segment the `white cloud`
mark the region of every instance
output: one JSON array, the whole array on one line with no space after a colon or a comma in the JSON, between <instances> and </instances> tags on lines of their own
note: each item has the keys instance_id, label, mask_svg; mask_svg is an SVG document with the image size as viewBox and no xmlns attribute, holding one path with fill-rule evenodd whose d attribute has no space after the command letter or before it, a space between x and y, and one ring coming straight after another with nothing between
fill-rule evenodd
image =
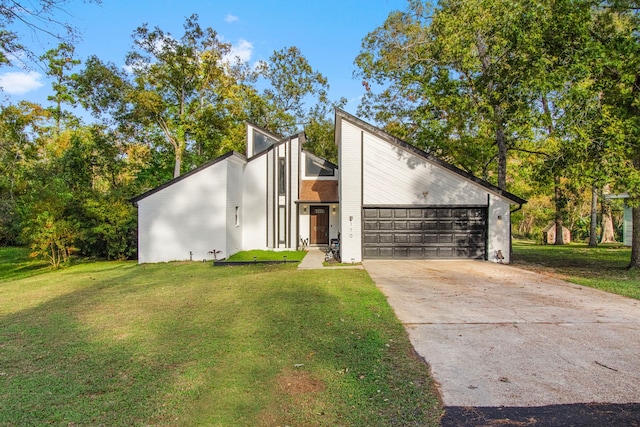
<instances>
[{"instance_id":1,"label":"white cloud","mask_svg":"<svg viewBox=\"0 0 640 427\"><path fill-rule=\"evenodd\" d=\"M45 84L41 80L42 74L32 71L29 72L8 72L0 75L0 85L6 93L13 95L21 95L39 88Z\"/></svg>"},{"instance_id":2,"label":"white cloud","mask_svg":"<svg viewBox=\"0 0 640 427\"><path fill-rule=\"evenodd\" d=\"M231 62L235 61L235 58L238 57L242 62L247 62L251 59L253 52L253 45L248 40L240 39L237 44L232 45L231 50L227 56L226 59Z\"/></svg>"},{"instance_id":3,"label":"white cloud","mask_svg":"<svg viewBox=\"0 0 640 427\"><path fill-rule=\"evenodd\" d=\"M231 14L229 14L225 17L225 21L228 23L232 23L238 21L239 19L238 17Z\"/></svg>"}]
</instances>

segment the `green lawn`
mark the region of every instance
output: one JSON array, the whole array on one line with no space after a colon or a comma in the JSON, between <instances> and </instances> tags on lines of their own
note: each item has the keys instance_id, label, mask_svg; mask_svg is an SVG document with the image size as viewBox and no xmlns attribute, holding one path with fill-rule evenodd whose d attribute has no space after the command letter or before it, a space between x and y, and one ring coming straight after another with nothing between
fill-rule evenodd
<instances>
[{"instance_id":1,"label":"green lawn","mask_svg":"<svg viewBox=\"0 0 640 427\"><path fill-rule=\"evenodd\" d=\"M299 271L290 265L213 268L210 263L174 263L137 266L134 262L96 262L20 278L0 277L0 426L27 425L151 425L272 426L278 425L349 426L436 426L442 411L426 366L415 356L407 337L385 299L362 270ZM11 270L2 265L1 274Z\"/></svg>"},{"instance_id":2,"label":"green lawn","mask_svg":"<svg viewBox=\"0 0 640 427\"><path fill-rule=\"evenodd\" d=\"M547 245L542 245L529 241L515 240L513 247L513 265L520 267L558 276L571 282L634 298L640 299L640 275L638 271L628 269L630 258L630 248L619 245L604 245L594 248L590 248L585 244L573 244L561 246Z\"/></svg>"},{"instance_id":3,"label":"green lawn","mask_svg":"<svg viewBox=\"0 0 640 427\"><path fill-rule=\"evenodd\" d=\"M47 262L29 257L29 249L20 247L0 247L0 280L7 279L16 279L33 275L48 271L50 271L50 267Z\"/></svg>"},{"instance_id":4,"label":"green lawn","mask_svg":"<svg viewBox=\"0 0 640 427\"><path fill-rule=\"evenodd\" d=\"M307 253L303 251L277 251L255 250L250 251L245 251L239 252L229 257L227 261L254 261L254 259L258 261L282 261L284 256L289 261L301 261Z\"/></svg>"}]
</instances>

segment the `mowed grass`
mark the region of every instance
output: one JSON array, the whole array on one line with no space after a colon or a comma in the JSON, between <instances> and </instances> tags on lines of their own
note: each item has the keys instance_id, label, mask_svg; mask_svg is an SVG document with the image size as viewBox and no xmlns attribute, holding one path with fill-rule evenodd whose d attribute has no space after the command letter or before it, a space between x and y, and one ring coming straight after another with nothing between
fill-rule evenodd
<instances>
[{"instance_id":1,"label":"mowed grass","mask_svg":"<svg viewBox=\"0 0 640 427\"><path fill-rule=\"evenodd\" d=\"M30 249L21 247L0 247L0 280L5 279L16 279L42 273L51 270L50 265L45 261L29 257Z\"/></svg>"},{"instance_id":2,"label":"mowed grass","mask_svg":"<svg viewBox=\"0 0 640 427\"><path fill-rule=\"evenodd\" d=\"M634 298L640 299L640 274L636 269L628 270L630 260L630 249L619 244L603 245L591 249L586 244L576 243L561 246L549 245L541 245L531 241L515 240L513 246L513 264L519 267L554 275L571 282Z\"/></svg>"},{"instance_id":3,"label":"mowed grass","mask_svg":"<svg viewBox=\"0 0 640 427\"><path fill-rule=\"evenodd\" d=\"M256 250L252 250L250 251L245 251L239 252L231 256L226 260L231 261L254 261L254 259L258 261L282 261L284 256L289 261L301 261L307 253L303 251L278 251Z\"/></svg>"},{"instance_id":4,"label":"mowed grass","mask_svg":"<svg viewBox=\"0 0 640 427\"><path fill-rule=\"evenodd\" d=\"M176 263L139 266L132 262L102 262L78 265L21 279L0 279L0 425L90 425L131 426L139 425L290 426L436 426L443 411L424 363L415 356L406 334L382 295L362 270L299 271L290 265L213 268L210 263Z\"/></svg>"}]
</instances>

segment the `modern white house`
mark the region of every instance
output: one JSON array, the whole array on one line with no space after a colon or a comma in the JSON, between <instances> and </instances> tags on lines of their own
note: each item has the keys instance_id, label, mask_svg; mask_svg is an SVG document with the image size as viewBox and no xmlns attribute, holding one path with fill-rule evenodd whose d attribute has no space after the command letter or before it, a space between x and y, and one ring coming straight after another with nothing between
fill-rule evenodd
<instances>
[{"instance_id":1,"label":"modern white house","mask_svg":"<svg viewBox=\"0 0 640 427\"><path fill-rule=\"evenodd\" d=\"M246 154L231 152L133 199L138 208L138 255L140 263L210 259L225 258L241 250L261 249L284 250L328 245L331 239L340 239L340 251L343 262L356 262L373 258L464 258L506 262L510 260L510 216L513 206L522 206L524 200L473 176L343 111L336 110L335 142L338 146L338 166L305 150L303 134L282 138L250 124L247 128Z\"/></svg>"}]
</instances>

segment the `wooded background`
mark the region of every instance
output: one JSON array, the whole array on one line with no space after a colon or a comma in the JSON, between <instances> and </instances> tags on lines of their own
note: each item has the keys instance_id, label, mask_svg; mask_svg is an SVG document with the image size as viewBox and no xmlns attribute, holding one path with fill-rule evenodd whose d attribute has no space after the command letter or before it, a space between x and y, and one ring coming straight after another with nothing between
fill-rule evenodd
<instances>
[{"instance_id":1,"label":"wooded background","mask_svg":"<svg viewBox=\"0 0 640 427\"><path fill-rule=\"evenodd\" d=\"M640 190L640 56L638 4L634 1L539 0L525 1L483 0L444 0L436 4L409 0L405 10L391 13L382 25L363 35L361 52L350 66L367 91L356 114L398 137L529 201L513 215L513 235L542 240L542 229L551 222L570 228L573 240L588 241L591 246L621 238L622 200L607 201L606 193L629 193L628 203L635 207ZM18 52L40 61L53 81L47 106L25 101L0 106L0 245L30 245L34 253L59 266L75 256L115 259L136 257L136 212L129 199L228 151L244 152L246 120L283 136L305 130L308 150L336 162L332 111L347 101L327 98L329 83L296 46L284 47L256 66L228 58L231 47L211 28L202 28L195 14L185 20L183 33L177 36L143 24L133 32L125 70L97 57L75 58L72 37L60 37L58 47L43 53L29 51L9 25L21 16L13 1L0 0L0 63L8 64ZM640 267L640 237L634 237L631 266ZM67 0L40 0L39 4L63 7ZM634 222L640 221L639 209L634 207ZM50 11L44 6L38 13L45 18Z\"/></svg>"}]
</instances>

